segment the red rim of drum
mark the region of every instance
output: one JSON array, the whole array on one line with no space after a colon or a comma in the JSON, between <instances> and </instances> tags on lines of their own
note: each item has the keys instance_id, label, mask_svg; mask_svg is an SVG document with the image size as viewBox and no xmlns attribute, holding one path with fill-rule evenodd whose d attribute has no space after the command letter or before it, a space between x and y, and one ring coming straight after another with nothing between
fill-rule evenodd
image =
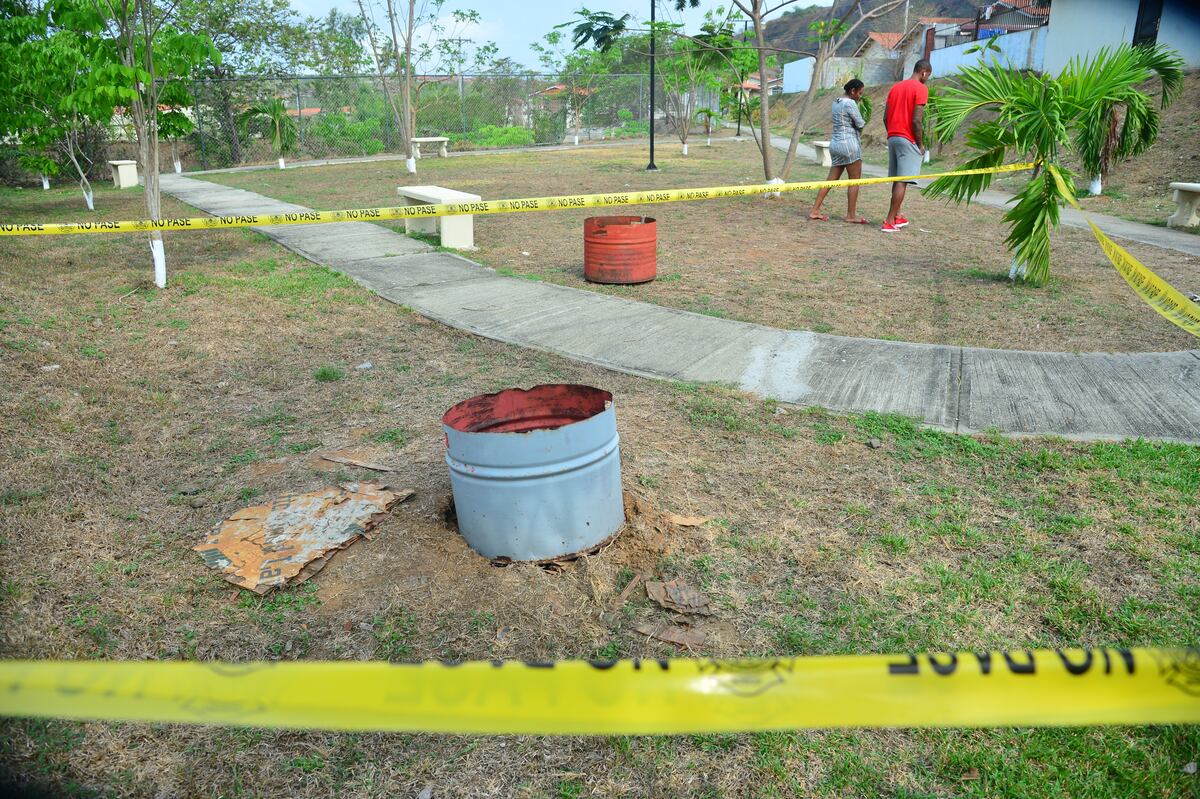
<instances>
[{"instance_id":1,"label":"red rim of drum","mask_svg":"<svg viewBox=\"0 0 1200 799\"><path fill-rule=\"evenodd\" d=\"M589 386L576 384L544 384L527 389L514 388L495 393L476 396L452 406L442 417L443 424L457 431L471 433L519 433L560 428L592 417L604 412L613 399L610 392Z\"/></svg>"}]
</instances>

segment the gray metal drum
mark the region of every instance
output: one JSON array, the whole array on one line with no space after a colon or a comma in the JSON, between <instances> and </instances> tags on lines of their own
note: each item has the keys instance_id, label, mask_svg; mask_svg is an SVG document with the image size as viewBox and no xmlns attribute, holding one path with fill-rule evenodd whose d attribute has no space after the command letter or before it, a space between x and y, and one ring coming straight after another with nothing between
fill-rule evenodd
<instances>
[{"instance_id":1,"label":"gray metal drum","mask_svg":"<svg viewBox=\"0 0 1200 799\"><path fill-rule=\"evenodd\" d=\"M593 549L614 535L624 523L618 436L611 393L588 386L554 384L477 396L453 406L443 417L449 469L459 530L471 547L486 558L534 561L555 559Z\"/></svg>"}]
</instances>

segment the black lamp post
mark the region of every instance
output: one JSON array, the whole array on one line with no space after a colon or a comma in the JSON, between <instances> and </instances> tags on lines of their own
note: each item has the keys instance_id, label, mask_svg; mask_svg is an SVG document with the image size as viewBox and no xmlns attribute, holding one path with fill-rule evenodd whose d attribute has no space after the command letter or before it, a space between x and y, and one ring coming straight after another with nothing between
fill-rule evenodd
<instances>
[{"instance_id":1,"label":"black lamp post","mask_svg":"<svg viewBox=\"0 0 1200 799\"><path fill-rule=\"evenodd\" d=\"M658 171L654 159L655 137L655 77L656 41L655 32L656 10L656 0L650 0L650 22L651 26L650 39L650 112L649 128L650 140L649 161L646 171Z\"/></svg>"}]
</instances>

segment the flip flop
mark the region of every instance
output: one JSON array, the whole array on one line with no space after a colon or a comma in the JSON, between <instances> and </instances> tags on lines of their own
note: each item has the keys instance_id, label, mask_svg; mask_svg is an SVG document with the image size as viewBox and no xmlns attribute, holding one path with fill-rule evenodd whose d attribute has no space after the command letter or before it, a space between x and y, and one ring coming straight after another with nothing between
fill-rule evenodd
<instances>
[{"instance_id":1,"label":"flip flop","mask_svg":"<svg viewBox=\"0 0 1200 799\"><path fill-rule=\"evenodd\" d=\"M815 215L810 214L807 218L811 221L828 221L829 217L828 215L820 214Z\"/></svg>"},{"instance_id":2,"label":"flip flop","mask_svg":"<svg viewBox=\"0 0 1200 799\"><path fill-rule=\"evenodd\" d=\"M861 217L851 220L849 219L843 220L847 223L852 224L861 224L865 225L871 223L868 219Z\"/></svg>"}]
</instances>

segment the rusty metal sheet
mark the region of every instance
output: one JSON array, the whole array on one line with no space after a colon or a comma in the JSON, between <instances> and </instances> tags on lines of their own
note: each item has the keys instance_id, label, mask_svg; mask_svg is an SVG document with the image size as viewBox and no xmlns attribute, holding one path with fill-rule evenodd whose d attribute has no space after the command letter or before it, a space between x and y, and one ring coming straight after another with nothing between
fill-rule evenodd
<instances>
[{"instance_id":1,"label":"rusty metal sheet","mask_svg":"<svg viewBox=\"0 0 1200 799\"><path fill-rule=\"evenodd\" d=\"M277 587L301 582L319 571L334 553L365 537L392 507L412 495L413 491L393 491L386 485L374 483L349 483L308 493L280 497L266 504L245 508L219 523L209 535L192 549L201 554L208 566L220 570L227 581L261 595Z\"/></svg>"},{"instance_id":2,"label":"rusty metal sheet","mask_svg":"<svg viewBox=\"0 0 1200 799\"><path fill-rule=\"evenodd\" d=\"M683 614L712 615L709 599L693 587L681 580L676 579L667 582L651 581L646 582L646 592L650 598L664 608Z\"/></svg>"}]
</instances>

